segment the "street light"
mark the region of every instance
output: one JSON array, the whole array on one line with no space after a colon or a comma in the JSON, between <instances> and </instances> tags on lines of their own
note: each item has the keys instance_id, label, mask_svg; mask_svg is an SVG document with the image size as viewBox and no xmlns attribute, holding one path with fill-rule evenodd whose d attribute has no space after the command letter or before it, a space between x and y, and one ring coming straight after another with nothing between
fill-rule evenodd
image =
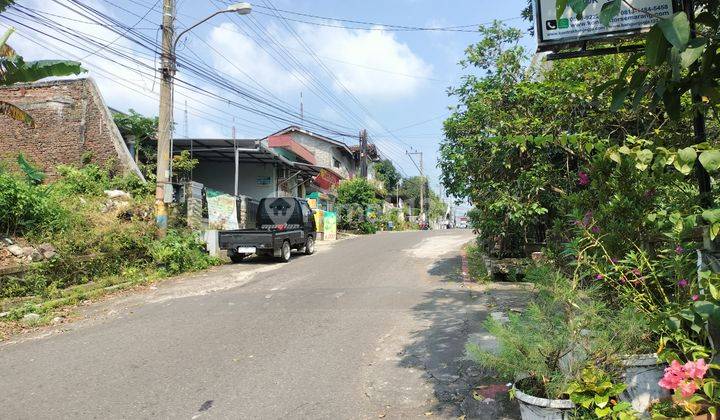
<instances>
[{"instance_id":1,"label":"street light","mask_svg":"<svg viewBox=\"0 0 720 420\"><path fill-rule=\"evenodd\" d=\"M162 236L166 233L168 220L166 203L171 201L172 193L170 181L171 176L170 165L173 110L173 85L176 68L176 48L180 39L188 32L207 21L220 14L229 13L236 13L240 15L246 15L252 12L252 6L246 2L235 3L210 15L184 30L175 38L174 33L175 0L164 0L163 15L163 27L161 78L158 135L156 203L155 201L156 223Z\"/></svg>"}]
</instances>

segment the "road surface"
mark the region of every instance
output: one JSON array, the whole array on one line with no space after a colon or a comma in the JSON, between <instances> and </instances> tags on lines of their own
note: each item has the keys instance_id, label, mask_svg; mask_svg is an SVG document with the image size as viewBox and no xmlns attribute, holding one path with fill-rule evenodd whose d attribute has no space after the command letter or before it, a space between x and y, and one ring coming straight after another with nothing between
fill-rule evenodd
<instances>
[{"instance_id":1,"label":"road surface","mask_svg":"<svg viewBox=\"0 0 720 420\"><path fill-rule=\"evenodd\" d=\"M473 238L469 231L447 231L387 233L341 241L310 257L298 256L287 264L251 261L213 271L198 278L175 280L170 286L102 306L98 319L67 327L63 333L53 332L0 346L0 419L118 418L345 418L456 417L452 384L458 380L456 362L461 358L466 338L466 308L471 304L472 294L459 283L460 247Z\"/></svg>"}]
</instances>

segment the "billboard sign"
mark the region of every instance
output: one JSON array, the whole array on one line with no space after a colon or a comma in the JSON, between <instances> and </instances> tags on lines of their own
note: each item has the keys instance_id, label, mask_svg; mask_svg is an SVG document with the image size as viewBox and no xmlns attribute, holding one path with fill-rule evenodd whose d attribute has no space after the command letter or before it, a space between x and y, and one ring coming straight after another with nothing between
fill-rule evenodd
<instances>
[{"instance_id":1,"label":"billboard sign","mask_svg":"<svg viewBox=\"0 0 720 420\"><path fill-rule=\"evenodd\" d=\"M622 1L620 12L610 22L609 26L604 25L599 21L599 16L604 4L613 2L610 0L590 0L589 5L580 18L568 7L560 18L557 17L556 6L556 0L536 0L535 7L536 31L538 39L538 51L546 51L564 47L578 45L586 41L598 41L631 36L644 33L660 19L670 17L674 14L673 0L629 0L631 6Z\"/></svg>"}]
</instances>

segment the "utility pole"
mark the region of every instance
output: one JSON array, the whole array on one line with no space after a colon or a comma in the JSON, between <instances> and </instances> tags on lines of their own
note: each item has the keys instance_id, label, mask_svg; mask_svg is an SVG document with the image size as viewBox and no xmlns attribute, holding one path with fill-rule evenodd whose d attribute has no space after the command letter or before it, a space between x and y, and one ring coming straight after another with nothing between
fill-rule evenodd
<instances>
[{"instance_id":1,"label":"utility pole","mask_svg":"<svg viewBox=\"0 0 720 420\"><path fill-rule=\"evenodd\" d=\"M188 107L187 100L185 100L184 105L184 135L185 139L189 139L189 126L188 111Z\"/></svg>"},{"instance_id":2,"label":"utility pole","mask_svg":"<svg viewBox=\"0 0 720 420\"><path fill-rule=\"evenodd\" d=\"M360 133L360 145L361 175L364 179L368 179L368 168L367 157L368 151L367 132L364 128Z\"/></svg>"},{"instance_id":3,"label":"utility pole","mask_svg":"<svg viewBox=\"0 0 720 420\"><path fill-rule=\"evenodd\" d=\"M421 179L420 192L420 220L425 222L425 211L424 206L425 200L424 198L425 194L425 190L426 180L424 175L423 152L417 152L409 153L411 152L406 152L420 172ZM414 155L419 155L419 166L417 165L412 157Z\"/></svg>"},{"instance_id":4,"label":"utility pole","mask_svg":"<svg viewBox=\"0 0 720 420\"><path fill-rule=\"evenodd\" d=\"M174 0L163 0L162 46L161 63L160 102L157 153L157 181L155 203L156 223L162 237L166 234L168 222L168 216L166 203L167 197L166 191L170 188L170 149L172 133L172 123L173 117L172 113L173 105L172 85L175 72L175 62L173 52L175 7Z\"/></svg>"}]
</instances>

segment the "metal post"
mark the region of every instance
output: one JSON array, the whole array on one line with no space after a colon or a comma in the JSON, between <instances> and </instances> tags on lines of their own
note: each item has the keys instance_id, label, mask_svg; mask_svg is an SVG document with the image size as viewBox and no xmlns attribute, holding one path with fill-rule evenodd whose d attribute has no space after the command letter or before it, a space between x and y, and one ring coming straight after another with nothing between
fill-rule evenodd
<instances>
[{"instance_id":1,"label":"metal post","mask_svg":"<svg viewBox=\"0 0 720 420\"><path fill-rule=\"evenodd\" d=\"M420 152L420 169L421 177L420 200L420 217L422 221L425 221L425 206L424 208L425 200L425 192L426 180L424 175L423 154L424 153Z\"/></svg>"},{"instance_id":2,"label":"metal post","mask_svg":"<svg viewBox=\"0 0 720 420\"><path fill-rule=\"evenodd\" d=\"M234 196L237 197L239 196L239 149L235 146L234 151L235 168L234 181Z\"/></svg>"},{"instance_id":3,"label":"metal post","mask_svg":"<svg viewBox=\"0 0 720 420\"><path fill-rule=\"evenodd\" d=\"M163 0L163 7L161 73L159 119L157 153L157 177L155 209L156 213L156 223L162 236L167 232L168 217L165 200L165 190L169 186L170 172L170 148L172 133L172 88L175 69L175 59L172 49L174 33L174 0Z\"/></svg>"},{"instance_id":4,"label":"metal post","mask_svg":"<svg viewBox=\"0 0 720 420\"><path fill-rule=\"evenodd\" d=\"M713 202L710 176L698 159L695 163L695 169L698 182L701 206L704 208L712 208ZM696 144L702 143L706 141L706 125L705 116L699 107L703 103L700 95L696 90L692 92L692 103L695 108L693 121L694 131L694 140ZM693 0L688 0L684 2L686 13L690 22L691 34L691 39L696 39L695 9ZM696 72L700 69L698 63L694 63L690 72Z\"/></svg>"}]
</instances>

